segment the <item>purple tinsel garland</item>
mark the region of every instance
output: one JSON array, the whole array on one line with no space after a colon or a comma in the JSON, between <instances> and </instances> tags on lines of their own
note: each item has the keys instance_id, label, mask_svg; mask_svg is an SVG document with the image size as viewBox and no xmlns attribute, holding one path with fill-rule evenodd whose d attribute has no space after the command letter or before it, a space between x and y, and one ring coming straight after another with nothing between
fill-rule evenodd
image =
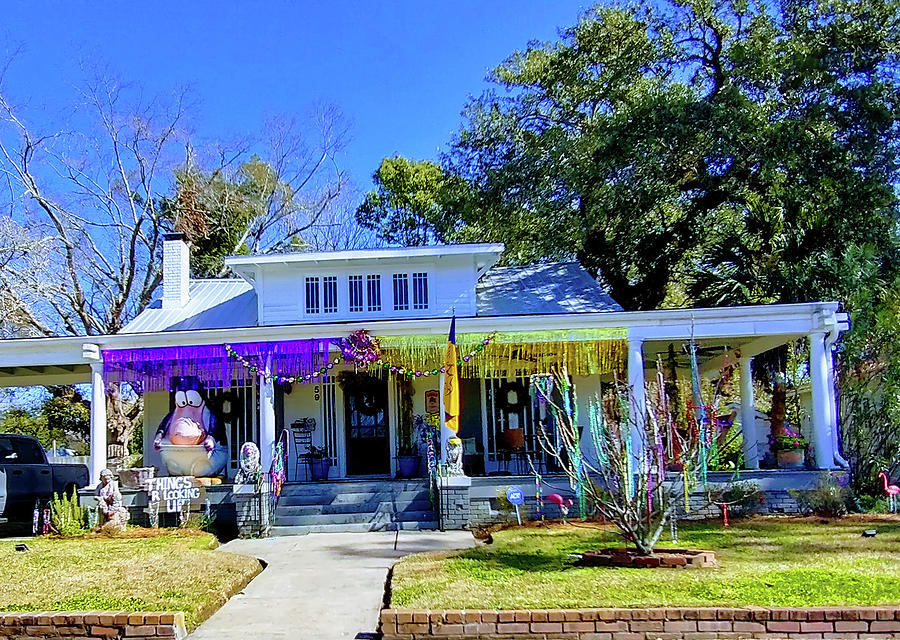
<instances>
[{"instance_id":1,"label":"purple tinsel garland","mask_svg":"<svg viewBox=\"0 0 900 640\"><path fill-rule=\"evenodd\" d=\"M223 344L163 347L103 351L104 377L107 384L126 382L145 392L170 391L173 377L196 376L208 388L224 388L256 384L258 376L229 357ZM341 344L338 338L317 339L276 342L229 343L233 350L247 360L260 367L264 367L270 356L274 375L294 376L320 369L328 361L329 347Z\"/></svg>"}]
</instances>

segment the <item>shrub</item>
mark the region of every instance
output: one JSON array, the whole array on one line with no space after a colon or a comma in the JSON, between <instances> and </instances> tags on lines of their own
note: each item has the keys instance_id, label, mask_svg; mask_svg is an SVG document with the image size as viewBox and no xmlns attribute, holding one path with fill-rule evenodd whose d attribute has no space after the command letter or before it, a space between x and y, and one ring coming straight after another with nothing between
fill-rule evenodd
<instances>
[{"instance_id":1,"label":"shrub","mask_svg":"<svg viewBox=\"0 0 900 640\"><path fill-rule=\"evenodd\" d=\"M847 514L849 506L852 502L852 494L847 488L838 483L837 479L831 474L826 474L820 478L815 488L810 490L790 490L789 492L797 501L801 512L805 514L812 514L825 517L837 517Z\"/></svg>"},{"instance_id":2,"label":"shrub","mask_svg":"<svg viewBox=\"0 0 900 640\"><path fill-rule=\"evenodd\" d=\"M860 511L867 513L889 513L890 511L887 498L883 496L875 496L867 494L862 494L857 496L856 501L859 507Z\"/></svg>"},{"instance_id":3,"label":"shrub","mask_svg":"<svg viewBox=\"0 0 900 640\"><path fill-rule=\"evenodd\" d=\"M734 515L746 515L754 512L759 508L763 500L763 494L755 484L751 482L735 482L722 492L717 501L728 504L730 512Z\"/></svg>"},{"instance_id":4,"label":"shrub","mask_svg":"<svg viewBox=\"0 0 900 640\"><path fill-rule=\"evenodd\" d=\"M180 528L185 529L192 529L201 530L207 532L213 532L216 518L216 514L209 509L199 512L193 512L180 523Z\"/></svg>"},{"instance_id":5,"label":"shrub","mask_svg":"<svg viewBox=\"0 0 900 640\"><path fill-rule=\"evenodd\" d=\"M514 517L515 510L515 506L511 503L509 501L506 494L506 489L502 487L498 487L495 493L494 507L499 513L503 515L504 519L510 519Z\"/></svg>"},{"instance_id":6,"label":"shrub","mask_svg":"<svg viewBox=\"0 0 900 640\"><path fill-rule=\"evenodd\" d=\"M71 495L61 494L55 494L50 504L51 524L53 531L65 537L77 536L85 533L85 509L81 507L78 500L77 491L73 488Z\"/></svg>"}]
</instances>

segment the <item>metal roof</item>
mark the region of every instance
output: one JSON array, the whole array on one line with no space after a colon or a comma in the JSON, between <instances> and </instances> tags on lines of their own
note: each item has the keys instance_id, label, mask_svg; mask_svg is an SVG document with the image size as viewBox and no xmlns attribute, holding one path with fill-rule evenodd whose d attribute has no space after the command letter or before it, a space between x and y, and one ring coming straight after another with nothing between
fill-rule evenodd
<instances>
[{"instance_id":1,"label":"metal roof","mask_svg":"<svg viewBox=\"0 0 900 640\"><path fill-rule=\"evenodd\" d=\"M218 329L257 326L257 296L251 285L241 279L218 279L214 280L191 280L189 302L181 309L163 309L160 300L156 300L123 329L121 333L145 333L163 331Z\"/></svg>"},{"instance_id":2,"label":"metal roof","mask_svg":"<svg viewBox=\"0 0 900 640\"><path fill-rule=\"evenodd\" d=\"M494 267L483 276L477 284L477 312L479 316L499 316L568 313L584 313L622 311L622 307L612 299L595 279L576 262L566 262L507 267Z\"/></svg>"}]
</instances>

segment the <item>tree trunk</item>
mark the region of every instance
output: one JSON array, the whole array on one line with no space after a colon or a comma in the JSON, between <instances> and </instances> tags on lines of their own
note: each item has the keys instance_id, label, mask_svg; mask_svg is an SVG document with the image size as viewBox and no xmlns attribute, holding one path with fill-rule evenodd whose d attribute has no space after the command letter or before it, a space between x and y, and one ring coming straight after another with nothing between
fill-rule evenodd
<instances>
[{"instance_id":1,"label":"tree trunk","mask_svg":"<svg viewBox=\"0 0 900 640\"><path fill-rule=\"evenodd\" d=\"M774 438L784 435L784 424L786 413L786 387L784 381L779 381L775 383L773 390L770 415L770 427L771 433Z\"/></svg>"},{"instance_id":2,"label":"tree trunk","mask_svg":"<svg viewBox=\"0 0 900 640\"><path fill-rule=\"evenodd\" d=\"M131 399L124 398L120 385L110 385L107 391L107 417L110 436L110 445L121 445L125 456L129 455L129 445L137 427L142 425L142 405L141 398Z\"/></svg>"}]
</instances>

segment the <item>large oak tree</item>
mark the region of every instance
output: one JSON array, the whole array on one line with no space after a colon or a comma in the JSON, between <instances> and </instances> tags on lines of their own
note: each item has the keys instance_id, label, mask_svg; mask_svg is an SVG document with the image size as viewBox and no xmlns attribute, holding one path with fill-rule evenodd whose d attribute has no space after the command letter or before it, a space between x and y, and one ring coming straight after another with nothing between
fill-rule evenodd
<instances>
[{"instance_id":1,"label":"large oak tree","mask_svg":"<svg viewBox=\"0 0 900 640\"><path fill-rule=\"evenodd\" d=\"M674 304L732 304L840 297L891 267L897 233L896 158L900 96L897 79L898 3L888 0L756 3L727 0L688 0L593 9L552 43L534 43L512 55L490 74L497 87L470 101L465 110L466 121L443 161L444 177L465 178L466 194L455 184L455 198L438 192L436 210L412 198L414 192L384 193L385 181L379 182L379 201L416 203L400 213L382 209L384 229L403 214L434 226L437 238L502 240L508 244L511 261L575 256L604 282L624 308L643 309Z\"/></svg>"}]
</instances>

